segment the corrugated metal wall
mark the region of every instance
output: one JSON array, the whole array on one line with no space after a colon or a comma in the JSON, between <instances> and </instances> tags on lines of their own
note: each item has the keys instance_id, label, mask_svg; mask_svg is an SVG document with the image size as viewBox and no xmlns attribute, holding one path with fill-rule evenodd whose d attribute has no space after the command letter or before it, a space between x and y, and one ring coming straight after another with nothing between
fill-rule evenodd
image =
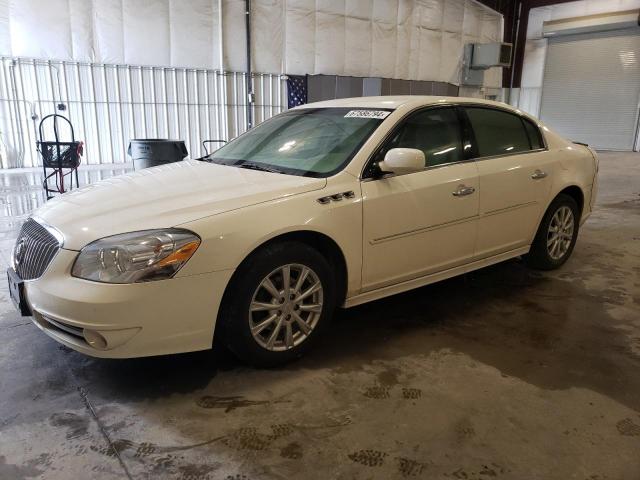
<instances>
[{"instance_id":1,"label":"corrugated metal wall","mask_svg":"<svg viewBox=\"0 0 640 480\"><path fill-rule=\"evenodd\" d=\"M543 82L540 117L546 124L568 138L587 143L595 148L605 150L633 151L636 142L640 100L640 31L635 28L558 36L550 39Z\"/></svg>"},{"instance_id":2,"label":"corrugated metal wall","mask_svg":"<svg viewBox=\"0 0 640 480\"><path fill-rule=\"evenodd\" d=\"M37 126L41 118L56 111L56 105L63 103L68 109L56 112L69 117L75 128L75 138L85 142L84 162L91 164L122 163L129 160L126 153L131 138L169 138L185 140L191 156L197 157L205 154L201 141L208 139L230 139L245 131L247 110L246 73L198 69L112 65L2 57L0 72L0 123L2 168L35 166L40 164L36 149ZM254 125L286 109L286 83L283 75L253 74L255 100L252 105ZM51 130L44 132L51 139Z\"/></svg>"}]
</instances>

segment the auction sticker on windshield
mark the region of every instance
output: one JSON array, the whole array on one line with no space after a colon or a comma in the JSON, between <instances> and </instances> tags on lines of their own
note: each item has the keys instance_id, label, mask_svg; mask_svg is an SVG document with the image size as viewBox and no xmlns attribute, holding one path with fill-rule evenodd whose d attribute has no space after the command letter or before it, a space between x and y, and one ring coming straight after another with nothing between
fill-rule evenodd
<instances>
[{"instance_id":1,"label":"auction sticker on windshield","mask_svg":"<svg viewBox=\"0 0 640 480\"><path fill-rule=\"evenodd\" d=\"M383 110L350 110L344 117L360 118L377 119L383 119L387 117L391 112Z\"/></svg>"}]
</instances>

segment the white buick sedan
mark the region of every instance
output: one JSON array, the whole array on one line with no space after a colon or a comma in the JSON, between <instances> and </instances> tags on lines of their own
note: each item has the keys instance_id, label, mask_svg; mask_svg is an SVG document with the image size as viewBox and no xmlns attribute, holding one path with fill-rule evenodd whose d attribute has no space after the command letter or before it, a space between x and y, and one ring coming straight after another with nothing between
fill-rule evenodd
<instances>
[{"instance_id":1,"label":"white buick sedan","mask_svg":"<svg viewBox=\"0 0 640 480\"><path fill-rule=\"evenodd\" d=\"M210 349L215 335L244 361L260 366L276 365L299 356L315 342L329 322L336 306L351 307L520 256L533 268L552 269L561 266L572 253L580 226L590 214L596 196L598 161L591 148L565 140L528 115L505 104L464 98L406 96L344 99L305 105L278 115L232 141L207 157L161 166L102 181L61 196L41 207L22 227L8 273L11 295L19 309L47 334L68 347L96 357L136 357Z\"/></svg>"}]
</instances>

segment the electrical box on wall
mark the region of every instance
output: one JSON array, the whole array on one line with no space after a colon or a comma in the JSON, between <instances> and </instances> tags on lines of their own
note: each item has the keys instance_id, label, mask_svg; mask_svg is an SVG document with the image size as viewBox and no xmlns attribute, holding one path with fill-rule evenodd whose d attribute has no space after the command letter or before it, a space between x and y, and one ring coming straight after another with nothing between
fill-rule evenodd
<instances>
[{"instance_id":1,"label":"electrical box on wall","mask_svg":"<svg viewBox=\"0 0 640 480\"><path fill-rule=\"evenodd\" d=\"M482 86L484 82L484 71L493 67L507 67L511 65L512 44L497 42L496 43L476 44L467 44L464 48L463 62L464 66L462 73L462 77L461 84L467 86Z\"/></svg>"},{"instance_id":2,"label":"electrical box on wall","mask_svg":"<svg viewBox=\"0 0 640 480\"><path fill-rule=\"evenodd\" d=\"M473 44L468 44L464 46L463 64L461 84L465 86L482 86L484 82L484 69L472 69L471 65L473 50Z\"/></svg>"},{"instance_id":3,"label":"electrical box on wall","mask_svg":"<svg viewBox=\"0 0 640 480\"><path fill-rule=\"evenodd\" d=\"M471 60L470 67L473 69L485 69L493 67L506 67L510 66L512 53L512 44L508 43L490 43L486 44L472 44Z\"/></svg>"}]
</instances>

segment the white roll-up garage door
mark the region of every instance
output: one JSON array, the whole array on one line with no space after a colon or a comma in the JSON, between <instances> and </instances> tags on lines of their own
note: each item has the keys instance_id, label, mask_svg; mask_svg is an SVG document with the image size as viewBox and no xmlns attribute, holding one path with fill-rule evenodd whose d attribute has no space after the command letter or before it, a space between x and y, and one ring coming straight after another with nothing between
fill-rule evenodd
<instances>
[{"instance_id":1,"label":"white roll-up garage door","mask_svg":"<svg viewBox=\"0 0 640 480\"><path fill-rule=\"evenodd\" d=\"M542 91L541 120L569 139L587 143L599 149L629 151L634 149L638 133L638 116L640 108L640 29L623 30L569 35L551 38L549 42Z\"/></svg>"}]
</instances>

